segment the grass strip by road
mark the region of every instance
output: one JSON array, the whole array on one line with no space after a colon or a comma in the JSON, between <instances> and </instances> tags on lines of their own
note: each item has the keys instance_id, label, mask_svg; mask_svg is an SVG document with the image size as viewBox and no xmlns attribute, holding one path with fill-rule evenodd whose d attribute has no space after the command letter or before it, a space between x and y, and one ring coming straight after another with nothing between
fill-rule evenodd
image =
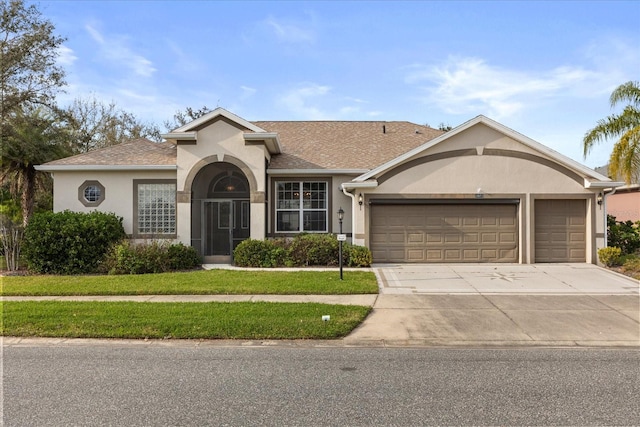
<instances>
[{"instance_id":1,"label":"grass strip by road","mask_svg":"<svg viewBox=\"0 0 640 427\"><path fill-rule=\"evenodd\" d=\"M61 296L84 295L243 295L255 294L284 295L327 295L370 294L379 292L374 273L366 271L349 271L344 273L344 280L340 280L338 271L297 271L291 272L275 271L199 270L188 272L137 275L69 276L14 276L2 277L0 281L0 295L9 296Z\"/></svg>"},{"instance_id":2,"label":"grass strip by road","mask_svg":"<svg viewBox=\"0 0 640 427\"><path fill-rule=\"evenodd\" d=\"M241 302L237 303L149 303L127 302L67 302L35 301L4 301L2 309L2 336L36 337L154 339L333 339L345 336L363 321L371 307L304 303ZM322 315L330 315L330 321L322 322Z\"/></svg>"}]
</instances>

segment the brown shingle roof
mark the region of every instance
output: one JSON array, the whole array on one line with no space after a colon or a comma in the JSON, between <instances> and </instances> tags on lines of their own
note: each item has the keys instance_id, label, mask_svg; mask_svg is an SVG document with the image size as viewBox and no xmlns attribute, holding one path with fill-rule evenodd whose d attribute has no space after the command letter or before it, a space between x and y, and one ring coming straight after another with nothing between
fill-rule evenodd
<instances>
[{"instance_id":1,"label":"brown shingle roof","mask_svg":"<svg viewBox=\"0 0 640 427\"><path fill-rule=\"evenodd\" d=\"M274 169L371 169L397 157L402 154L428 141L441 135L442 131L408 122L362 121L260 121L251 123L270 132L278 132L283 153L273 157L269 168Z\"/></svg>"},{"instance_id":2,"label":"brown shingle roof","mask_svg":"<svg viewBox=\"0 0 640 427\"><path fill-rule=\"evenodd\" d=\"M168 142L156 143L144 138L141 138L120 144L61 159L47 163L47 166L78 165L98 165L102 166L113 165L176 165L176 146Z\"/></svg>"},{"instance_id":3,"label":"brown shingle roof","mask_svg":"<svg viewBox=\"0 0 640 427\"><path fill-rule=\"evenodd\" d=\"M278 132L282 148L282 153L274 156L269 167L273 169L357 169L368 170L380 165L442 134L442 131L408 122L362 121L260 121L251 123L269 132ZM176 165L176 146L168 142L158 143L142 138L117 145L62 159L47 163L47 166L84 165Z\"/></svg>"}]
</instances>

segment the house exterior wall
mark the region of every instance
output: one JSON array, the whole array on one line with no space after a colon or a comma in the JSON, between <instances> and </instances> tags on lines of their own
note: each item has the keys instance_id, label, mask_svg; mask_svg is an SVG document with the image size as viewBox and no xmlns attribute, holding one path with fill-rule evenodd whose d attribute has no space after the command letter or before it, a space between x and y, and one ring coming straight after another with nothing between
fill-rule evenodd
<instances>
[{"instance_id":1,"label":"house exterior wall","mask_svg":"<svg viewBox=\"0 0 640 427\"><path fill-rule=\"evenodd\" d=\"M126 233L130 235L133 233L134 180L142 179L147 180L176 180L176 171L58 171L53 173L54 190L54 212L69 210L79 212L89 212L97 210L104 212L113 213L123 218L123 225ZM87 207L79 199L77 190L86 180L97 181L104 187L105 195L104 201L95 207ZM178 215L177 222L178 228L183 219ZM179 232L176 239L181 240Z\"/></svg>"},{"instance_id":2,"label":"house exterior wall","mask_svg":"<svg viewBox=\"0 0 640 427\"><path fill-rule=\"evenodd\" d=\"M607 196L606 201L607 210L608 214L615 216L617 221L631 221L633 222L640 221L640 191L620 192Z\"/></svg>"}]
</instances>

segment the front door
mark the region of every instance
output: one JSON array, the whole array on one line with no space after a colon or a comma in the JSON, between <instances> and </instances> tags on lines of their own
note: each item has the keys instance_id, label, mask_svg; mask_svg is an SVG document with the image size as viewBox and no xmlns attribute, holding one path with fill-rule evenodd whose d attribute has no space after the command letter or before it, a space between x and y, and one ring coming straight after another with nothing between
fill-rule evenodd
<instances>
[{"instance_id":1,"label":"front door","mask_svg":"<svg viewBox=\"0 0 640 427\"><path fill-rule=\"evenodd\" d=\"M233 263L233 251L238 244L250 236L250 221L249 200L236 199L232 200L213 199L202 201L202 253L206 263Z\"/></svg>"}]
</instances>

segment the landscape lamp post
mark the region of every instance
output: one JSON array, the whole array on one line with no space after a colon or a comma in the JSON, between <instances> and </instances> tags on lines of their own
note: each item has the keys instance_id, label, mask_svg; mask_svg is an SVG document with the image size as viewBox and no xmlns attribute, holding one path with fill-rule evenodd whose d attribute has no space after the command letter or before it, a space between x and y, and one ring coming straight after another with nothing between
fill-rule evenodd
<instances>
[{"instance_id":1,"label":"landscape lamp post","mask_svg":"<svg viewBox=\"0 0 640 427\"><path fill-rule=\"evenodd\" d=\"M339 239L339 260L340 276L340 280L343 280L343 255L342 257L343 241ZM342 225L344 216L344 212L342 208L340 207L337 213L338 214L339 226L339 234L343 234Z\"/></svg>"}]
</instances>

